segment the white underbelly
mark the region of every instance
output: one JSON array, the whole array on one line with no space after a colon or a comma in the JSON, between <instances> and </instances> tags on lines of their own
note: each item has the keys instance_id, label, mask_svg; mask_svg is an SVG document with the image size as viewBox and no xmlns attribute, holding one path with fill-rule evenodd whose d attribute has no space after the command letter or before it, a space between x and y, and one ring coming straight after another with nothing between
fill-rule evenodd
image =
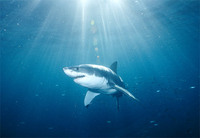
<instances>
[{"instance_id":1,"label":"white underbelly","mask_svg":"<svg viewBox=\"0 0 200 138\"><path fill-rule=\"evenodd\" d=\"M117 92L117 91L108 85L108 80L103 77L99 77L92 75L85 75L86 77L75 79L74 81L79 84L90 89L93 89L98 92L104 94L113 94Z\"/></svg>"},{"instance_id":2,"label":"white underbelly","mask_svg":"<svg viewBox=\"0 0 200 138\"><path fill-rule=\"evenodd\" d=\"M101 88L100 86L99 92L105 94L113 94L117 92L115 88L114 90L112 87L111 88L109 84L108 86L108 81L104 81L104 83L102 83Z\"/></svg>"}]
</instances>

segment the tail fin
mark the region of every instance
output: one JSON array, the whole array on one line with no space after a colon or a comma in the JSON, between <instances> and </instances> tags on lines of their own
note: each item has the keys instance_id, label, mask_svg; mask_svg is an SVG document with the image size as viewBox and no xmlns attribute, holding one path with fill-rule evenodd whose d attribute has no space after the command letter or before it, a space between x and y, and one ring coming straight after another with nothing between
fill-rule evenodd
<instances>
[{"instance_id":1,"label":"tail fin","mask_svg":"<svg viewBox=\"0 0 200 138\"><path fill-rule=\"evenodd\" d=\"M119 97L116 97L117 102L116 100L117 105L117 109L119 112Z\"/></svg>"}]
</instances>

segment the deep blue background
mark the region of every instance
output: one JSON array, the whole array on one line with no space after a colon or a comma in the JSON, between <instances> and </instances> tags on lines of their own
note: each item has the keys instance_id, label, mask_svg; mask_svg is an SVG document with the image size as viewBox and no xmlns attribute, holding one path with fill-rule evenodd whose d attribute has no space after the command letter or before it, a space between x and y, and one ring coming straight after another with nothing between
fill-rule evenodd
<instances>
[{"instance_id":1,"label":"deep blue background","mask_svg":"<svg viewBox=\"0 0 200 138\"><path fill-rule=\"evenodd\" d=\"M38 0L26 1L25 0L9 1L4 0L0 2L1 25L0 29L1 33L1 77L1 137L76 137L80 136L85 137L89 136L96 137L108 136L125 137L141 137L170 136L179 137L183 136L188 137L199 137L199 43L200 39L199 32L199 12L200 4L198 0L163 0L141 1L123 0L120 6L103 0L93 1L88 0L91 4L84 11L83 16L83 6L81 1L69 0L59 0L55 1L47 0L42 1ZM100 64L109 67L114 61L118 61L118 73L127 84L128 89L142 102L139 103L124 95L120 100L120 111L117 111L115 98L105 95L101 95L96 98L88 109L85 108L83 102L87 89L76 84L64 74L62 68L66 66L89 63L94 64Z\"/></svg>"}]
</instances>

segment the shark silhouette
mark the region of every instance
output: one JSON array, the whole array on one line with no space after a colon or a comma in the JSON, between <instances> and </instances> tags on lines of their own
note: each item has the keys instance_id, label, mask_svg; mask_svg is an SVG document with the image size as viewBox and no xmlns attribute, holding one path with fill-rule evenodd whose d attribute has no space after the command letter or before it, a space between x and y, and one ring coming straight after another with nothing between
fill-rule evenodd
<instances>
[{"instance_id":1,"label":"shark silhouette","mask_svg":"<svg viewBox=\"0 0 200 138\"><path fill-rule=\"evenodd\" d=\"M117 99L117 107L119 111L119 97L120 97L124 94L138 101L138 99L133 96L126 88L125 90L125 85L123 81L120 76L117 75L117 62L114 62L110 67L110 68L104 66L91 64L84 64L76 66L70 67L64 67L63 69L66 75L72 78L73 78L74 82L78 84L87 88L88 88L84 101L84 105L87 107L88 107L92 100L97 96L101 94L107 94L115 96Z\"/></svg>"}]
</instances>

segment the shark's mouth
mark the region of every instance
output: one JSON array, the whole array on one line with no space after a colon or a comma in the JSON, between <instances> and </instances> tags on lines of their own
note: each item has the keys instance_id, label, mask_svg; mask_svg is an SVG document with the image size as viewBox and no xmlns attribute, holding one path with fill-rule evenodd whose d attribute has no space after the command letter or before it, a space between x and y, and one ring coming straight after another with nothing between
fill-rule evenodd
<instances>
[{"instance_id":1,"label":"shark's mouth","mask_svg":"<svg viewBox=\"0 0 200 138\"><path fill-rule=\"evenodd\" d=\"M74 77L74 79L82 78L86 76L85 75L81 75L81 76Z\"/></svg>"}]
</instances>

